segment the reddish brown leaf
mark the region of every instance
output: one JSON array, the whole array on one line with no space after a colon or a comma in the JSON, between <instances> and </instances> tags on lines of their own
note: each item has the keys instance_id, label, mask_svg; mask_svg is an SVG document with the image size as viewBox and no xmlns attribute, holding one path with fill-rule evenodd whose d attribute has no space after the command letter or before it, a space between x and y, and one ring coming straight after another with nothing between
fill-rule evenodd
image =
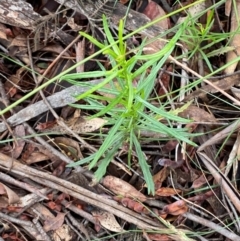
<instances>
[{"instance_id":1,"label":"reddish brown leaf","mask_svg":"<svg viewBox=\"0 0 240 241\"><path fill-rule=\"evenodd\" d=\"M206 175L201 175L200 177L195 180L194 181L192 185L192 188L197 189L201 187L205 184L208 183L206 182L212 179L212 178L210 175L207 179Z\"/></svg>"},{"instance_id":2,"label":"reddish brown leaf","mask_svg":"<svg viewBox=\"0 0 240 241\"><path fill-rule=\"evenodd\" d=\"M150 213L149 212L148 208L147 210L146 208L143 204L137 201L133 200L130 198L124 198L115 196L114 199L115 200L122 204L122 205L139 213L146 214Z\"/></svg>"},{"instance_id":3,"label":"reddish brown leaf","mask_svg":"<svg viewBox=\"0 0 240 241\"><path fill-rule=\"evenodd\" d=\"M173 161L169 160L171 159L162 158L158 160L158 164L161 166L167 167L171 167L171 168L175 169L182 166L184 162L184 160L178 160L177 162Z\"/></svg>"},{"instance_id":4,"label":"reddish brown leaf","mask_svg":"<svg viewBox=\"0 0 240 241\"><path fill-rule=\"evenodd\" d=\"M162 187L163 188L159 188L156 192L156 195L161 196L170 196L174 195L178 193L181 193L181 190L175 189L174 188Z\"/></svg>"},{"instance_id":5,"label":"reddish brown leaf","mask_svg":"<svg viewBox=\"0 0 240 241\"><path fill-rule=\"evenodd\" d=\"M211 190L207 192L202 194L197 195L193 197L188 198L188 200L193 202L198 201L204 201L210 197L214 195L213 191Z\"/></svg>"},{"instance_id":6,"label":"reddish brown leaf","mask_svg":"<svg viewBox=\"0 0 240 241\"><path fill-rule=\"evenodd\" d=\"M165 167L162 169L157 173L153 176L153 180L155 185L155 189L157 189L161 188L162 184L166 179L168 176L170 171L169 168Z\"/></svg>"},{"instance_id":7,"label":"reddish brown leaf","mask_svg":"<svg viewBox=\"0 0 240 241\"><path fill-rule=\"evenodd\" d=\"M48 207L52 210L59 211L61 211L61 205L60 205L53 201L51 201L47 203Z\"/></svg>"},{"instance_id":8,"label":"reddish brown leaf","mask_svg":"<svg viewBox=\"0 0 240 241\"><path fill-rule=\"evenodd\" d=\"M20 238L22 237L18 237L18 234L14 233L8 234L9 233L6 233L2 235L2 239L3 238L6 240L23 241L25 240Z\"/></svg>"},{"instance_id":9,"label":"reddish brown leaf","mask_svg":"<svg viewBox=\"0 0 240 241\"><path fill-rule=\"evenodd\" d=\"M166 235L164 234L147 234L148 238L155 241L171 241L174 239L172 239Z\"/></svg>"},{"instance_id":10,"label":"reddish brown leaf","mask_svg":"<svg viewBox=\"0 0 240 241\"><path fill-rule=\"evenodd\" d=\"M166 15L165 11L155 2L150 0L148 2L148 4L144 10L143 13L152 20L159 18ZM157 39L156 40L146 45L143 50L145 54L153 54L157 52L163 48L165 44L165 42L161 40ZM161 28L163 31L168 29L169 22L167 18L165 18L160 21L158 21L155 25Z\"/></svg>"},{"instance_id":11,"label":"reddish brown leaf","mask_svg":"<svg viewBox=\"0 0 240 241\"><path fill-rule=\"evenodd\" d=\"M113 192L118 195L122 195L124 197L135 198L143 202L146 200L146 196L144 195L133 187L133 186L126 182L120 179L113 176L106 176L103 180L103 185L108 188Z\"/></svg>"},{"instance_id":12,"label":"reddish brown leaf","mask_svg":"<svg viewBox=\"0 0 240 241\"><path fill-rule=\"evenodd\" d=\"M167 153L175 149L178 143L179 142L175 140L171 140L169 141L164 145L162 149L164 153Z\"/></svg>"},{"instance_id":13,"label":"reddish brown leaf","mask_svg":"<svg viewBox=\"0 0 240 241\"><path fill-rule=\"evenodd\" d=\"M7 208L8 211L11 212L19 213L23 211L23 208L10 205L8 205Z\"/></svg>"},{"instance_id":14,"label":"reddish brown leaf","mask_svg":"<svg viewBox=\"0 0 240 241\"><path fill-rule=\"evenodd\" d=\"M40 123L38 124L35 129L38 130L42 130L49 129L56 125L56 121L48 121L50 122Z\"/></svg>"},{"instance_id":15,"label":"reddish brown leaf","mask_svg":"<svg viewBox=\"0 0 240 241\"><path fill-rule=\"evenodd\" d=\"M60 161L60 162L54 170L53 173L53 175L59 177L64 171L67 163L63 161Z\"/></svg>"},{"instance_id":16,"label":"reddish brown leaf","mask_svg":"<svg viewBox=\"0 0 240 241\"><path fill-rule=\"evenodd\" d=\"M186 202L183 200L179 200L175 202L164 207L162 211L163 211L163 213L174 215L180 215L185 213L186 211L187 213L188 208Z\"/></svg>"}]
</instances>

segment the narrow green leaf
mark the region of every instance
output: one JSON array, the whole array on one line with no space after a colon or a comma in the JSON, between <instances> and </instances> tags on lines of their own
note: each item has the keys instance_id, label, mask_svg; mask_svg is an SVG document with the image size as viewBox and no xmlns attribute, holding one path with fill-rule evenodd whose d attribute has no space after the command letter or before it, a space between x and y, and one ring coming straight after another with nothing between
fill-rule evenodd
<instances>
[{"instance_id":1,"label":"narrow green leaf","mask_svg":"<svg viewBox=\"0 0 240 241\"><path fill-rule=\"evenodd\" d=\"M116 122L114 126L111 129L108 134L108 135L102 144L100 148L96 154L93 161L90 163L89 168L90 169L92 169L96 164L100 158L104 156L105 152L111 147L112 147L112 144L115 143L116 133L117 133L121 124L123 123L124 119L123 117L120 117ZM120 147L122 143L116 143Z\"/></svg>"},{"instance_id":2,"label":"narrow green leaf","mask_svg":"<svg viewBox=\"0 0 240 241\"><path fill-rule=\"evenodd\" d=\"M112 48L114 52L114 56L118 57L117 56L121 55L121 53L116 42L113 37L111 32L110 31L108 24L107 19L105 15L103 15L103 24L104 32L106 35L107 39L110 44L112 44Z\"/></svg>"},{"instance_id":3,"label":"narrow green leaf","mask_svg":"<svg viewBox=\"0 0 240 241\"><path fill-rule=\"evenodd\" d=\"M132 135L134 145L136 150L137 155L139 163L143 173L145 181L146 181L147 186L148 190L148 194L150 194L154 195L155 191L154 184L153 180L152 175L149 169L149 164L148 166L147 161L144 154L141 149L141 146L135 134Z\"/></svg>"},{"instance_id":4,"label":"narrow green leaf","mask_svg":"<svg viewBox=\"0 0 240 241\"><path fill-rule=\"evenodd\" d=\"M78 100L83 99L89 95L90 94L98 90L108 83L109 82L113 80L118 74L118 72L117 71L113 71L110 76L109 76L102 82L93 87L82 94L76 97Z\"/></svg>"},{"instance_id":5,"label":"narrow green leaf","mask_svg":"<svg viewBox=\"0 0 240 241\"><path fill-rule=\"evenodd\" d=\"M86 164L90 162L94 159L95 153L85 158L73 163L69 164L67 164L67 167L73 167L82 165Z\"/></svg>"}]
</instances>

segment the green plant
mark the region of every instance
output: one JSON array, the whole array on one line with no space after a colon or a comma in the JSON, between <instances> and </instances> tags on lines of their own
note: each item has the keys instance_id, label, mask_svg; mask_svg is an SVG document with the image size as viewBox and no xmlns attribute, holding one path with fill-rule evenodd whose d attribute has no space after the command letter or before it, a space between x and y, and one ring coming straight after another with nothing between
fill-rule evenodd
<instances>
[{"instance_id":1,"label":"green plant","mask_svg":"<svg viewBox=\"0 0 240 241\"><path fill-rule=\"evenodd\" d=\"M162 107L156 107L149 102L148 99L154 88L154 82L159 70L173 50L176 42L181 34L182 30L181 27L176 34L162 50L155 54L149 56L143 55L141 50L143 46L132 56L128 56L126 44L123 39L123 22L120 21L118 33L118 42L115 41L110 31L106 18L103 16L103 27L107 40L104 44L99 42L91 36L82 32L80 33L101 49L105 49L103 53L107 55L111 64L111 69L107 70L100 64L101 70L92 72L65 75L61 78L75 84L89 86L88 82L77 82L76 79L93 78L100 77L104 78L103 82L95 86L92 86L88 91L81 95L76 97L78 99L83 99L89 104L79 105L72 105L78 108L98 111L92 118L98 116L105 116L104 118L108 119L108 124L112 125L107 136L105 137L101 146L97 152L86 158L68 166L79 165L89 163L89 170L98 165L97 171L95 173L97 180L100 180L105 173L108 165L118 150L122 147L124 143L128 143L129 148L128 155L128 160L130 165L132 151L135 151L147 185L149 193L154 193L154 185L145 154L142 150L139 138L141 131L151 131L162 134L166 138L173 138L194 145L188 138L191 135L186 128L174 128L174 122L181 123L188 123L191 121L177 116L178 110L168 112ZM164 119L168 122L168 126L158 121ZM136 64L141 60L142 64L140 68L136 68ZM95 92L107 93L108 95L100 95ZM139 78L137 84L133 84L135 79ZM149 68L151 68L150 74L146 74ZM109 44L112 48L106 49ZM107 101L107 106L102 103Z\"/></svg>"},{"instance_id":2,"label":"green plant","mask_svg":"<svg viewBox=\"0 0 240 241\"><path fill-rule=\"evenodd\" d=\"M179 39L182 44L188 49L187 56L185 56L189 60L194 57L203 59L211 72L213 72L211 61L209 59L210 57L223 54L229 51L233 50L233 48L228 46L228 42L224 47L224 42L230 37L232 33L226 33L220 32L222 33L214 32L212 31L215 20L214 19L214 15L215 9L222 3L221 1L216 4L211 6L203 12L198 13L194 16L188 15L184 20L188 26ZM204 13L206 16L206 24L199 23L199 19ZM221 47L216 49L216 45L221 46ZM181 59L183 56L179 56Z\"/></svg>"}]
</instances>

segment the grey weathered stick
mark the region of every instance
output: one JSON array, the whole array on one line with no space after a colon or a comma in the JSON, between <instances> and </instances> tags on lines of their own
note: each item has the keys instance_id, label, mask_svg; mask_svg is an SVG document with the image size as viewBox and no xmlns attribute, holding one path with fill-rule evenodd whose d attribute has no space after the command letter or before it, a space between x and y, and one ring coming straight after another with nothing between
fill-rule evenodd
<instances>
[{"instance_id":1,"label":"grey weathered stick","mask_svg":"<svg viewBox=\"0 0 240 241\"><path fill-rule=\"evenodd\" d=\"M96 194L80 186L75 184L59 178L47 173L37 170L26 165L22 164L14 159L0 153L0 168L10 170L10 172L18 174L24 177L27 177L35 181L45 185L49 187L63 192L95 206L107 211L111 212L115 215L125 220L135 224L141 228L159 230L165 227L158 222L143 216L129 209L118 204L114 201L103 197L103 196Z\"/></svg>"},{"instance_id":2,"label":"grey weathered stick","mask_svg":"<svg viewBox=\"0 0 240 241\"><path fill-rule=\"evenodd\" d=\"M76 102L76 98L74 96L78 95L85 92L88 88L86 87L76 86L72 86L70 87L65 89L52 95L53 96L47 97L48 101L52 107L52 108L56 108L65 106L72 103ZM15 126L27 121L49 110L48 109L48 108L44 101L40 101L27 107L15 114L8 118L7 121L10 126ZM0 132L2 132L6 130L7 129L6 124L2 122L1 124L0 122ZM102 80L101 79L97 80L89 81L89 84L97 84L101 82Z\"/></svg>"},{"instance_id":3,"label":"grey weathered stick","mask_svg":"<svg viewBox=\"0 0 240 241\"><path fill-rule=\"evenodd\" d=\"M107 17L111 19L111 23L116 26L118 26L120 19L122 19L126 18L125 27L125 29L132 31L134 31L139 28L142 27L151 21L147 16L141 13L131 10L129 12L127 16L126 15L128 8L122 4L117 2L114 8L111 12L108 11L104 12ZM91 16L91 12L92 14L95 8L96 11L95 3L91 0L92 1L82 0L78 1L78 3L81 3L77 5L73 2L75 1L55 0L55 1L71 9L73 9L78 8L76 9L87 17ZM140 31L139 33L143 34L144 36L155 37L162 33L163 31L161 28L155 25L153 25L149 27Z\"/></svg>"}]
</instances>

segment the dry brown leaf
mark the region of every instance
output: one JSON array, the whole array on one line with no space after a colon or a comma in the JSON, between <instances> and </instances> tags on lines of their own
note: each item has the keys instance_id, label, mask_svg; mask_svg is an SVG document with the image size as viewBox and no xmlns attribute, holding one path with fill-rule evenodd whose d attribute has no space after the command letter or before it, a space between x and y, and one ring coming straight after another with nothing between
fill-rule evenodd
<instances>
[{"instance_id":1,"label":"dry brown leaf","mask_svg":"<svg viewBox=\"0 0 240 241\"><path fill-rule=\"evenodd\" d=\"M46 232L53 230L56 230L63 225L65 216L67 214L63 213L58 213L56 217L47 219L46 221L45 219L44 225L43 227Z\"/></svg>"},{"instance_id":2,"label":"dry brown leaf","mask_svg":"<svg viewBox=\"0 0 240 241\"><path fill-rule=\"evenodd\" d=\"M71 231L72 231L68 225L65 224L63 225L56 230L54 231L53 236L53 240L56 241L70 241L72 240Z\"/></svg>"},{"instance_id":3,"label":"dry brown leaf","mask_svg":"<svg viewBox=\"0 0 240 241\"><path fill-rule=\"evenodd\" d=\"M165 153L171 152L171 151L175 149L179 142L176 140L170 140L162 147L162 151Z\"/></svg>"},{"instance_id":4,"label":"dry brown leaf","mask_svg":"<svg viewBox=\"0 0 240 241\"><path fill-rule=\"evenodd\" d=\"M58 137L54 138L54 141L60 148L65 153L73 160L77 160L78 159L83 158L78 142L72 139L64 137Z\"/></svg>"},{"instance_id":5,"label":"dry brown leaf","mask_svg":"<svg viewBox=\"0 0 240 241\"><path fill-rule=\"evenodd\" d=\"M148 4L144 10L143 13L144 14L152 20L162 17L166 15L165 11L155 2L150 0L148 2ZM156 53L163 48L166 42L162 40L158 39L156 39L156 40L144 46L143 50L144 54L154 54ZM168 18L165 18L160 21L159 21L153 26L157 26L164 31L166 31L168 28L169 23Z\"/></svg>"},{"instance_id":6,"label":"dry brown leaf","mask_svg":"<svg viewBox=\"0 0 240 241\"><path fill-rule=\"evenodd\" d=\"M115 216L111 213L104 211L93 211L92 213L94 217L95 218L96 218L103 227L113 232L122 232L124 231L121 226L120 226L116 220Z\"/></svg>"},{"instance_id":7,"label":"dry brown leaf","mask_svg":"<svg viewBox=\"0 0 240 241\"><path fill-rule=\"evenodd\" d=\"M21 155L26 142L25 141L25 140L21 138L22 139L17 139L17 141L16 141L13 149L11 153L12 158L15 158L16 159ZM24 125L19 125L15 127L13 133L15 137L25 137L25 130Z\"/></svg>"},{"instance_id":8,"label":"dry brown leaf","mask_svg":"<svg viewBox=\"0 0 240 241\"><path fill-rule=\"evenodd\" d=\"M181 190L172 188L165 187L161 187L163 188L159 188L158 191L157 189L155 194L159 196L165 197L175 195L178 193L181 193Z\"/></svg>"},{"instance_id":9,"label":"dry brown leaf","mask_svg":"<svg viewBox=\"0 0 240 241\"><path fill-rule=\"evenodd\" d=\"M240 100L240 90L238 88L232 87L231 86L231 91L236 98Z\"/></svg>"},{"instance_id":10,"label":"dry brown leaf","mask_svg":"<svg viewBox=\"0 0 240 241\"><path fill-rule=\"evenodd\" d=\"M240 9L240 2L238 1L236 1L236 10L235 8L235 4L232 5L231 18L231 29L230 27L231 39L229 45L230 47L234 47L235 49L232 51L227 52L226 61L226 63L228 63L236 59L240 54L240 38L239 27ZM238 61L235 61L234 63L230 65L225 69L225 73L228 74L230 74L234 72L238 63Z\"/></svg>"},{"instance_id":11,"label":"dry brown leaf","mask_svg":"<svg viewBox=\"0 0 240 241\"><path fill-rule=\"evenodd\" d=\"M195 202L198 201L198 202L200 201L204 201L208 199L208 198L216 195L215 189L214 191L212 190L208 191L207 192L196 195L187 199L189 201Z\"/></svg>"},{"instance_id":12,"label":"dry brown leaf","mask_svg":"<svg viewBox=\"0 0 240 241\"><path fill-rule=\"evenodd\" d=\"M225 15L229 17L231 12L232 2L232 0L226 0L225 5Z\"/></svg>"},{"instance_id":13,"label":"dry brown leaf","mask_svg":"<svg viewBox=\"0 0 240 241\"><path fill-rule=\"evenodd\" d=\"M7 27L4 25L0 23L0 44L3 40L4 42L8 41L7 34L6 33Z\"/></svg>"},{"instance_id":14,"label":"dry brown leaf","mask_svg":"<svg viewBox=\"0 0 240 241\"><path fill-rule=\"evenodd\" d=\"M209 122L216 123L217 121L214 116L204 110L197 107L198 106L190 105L188 108L181 112L179 114L180 117L191 119L197 122Z\"/></svg>"},{"instance_id":15,"label":"dry brown leaf","mask_svg":"<svg viewBox=\"0 0 240 241\"><path fill-rule=\"evenodd\" d=\"M88 119L84 119L84 117L80 117L82 118L72 118L64 123L73 131L78 134L83 133L90 133L95 131L102 127L103 125L107 123L107 121L101 118L95 118L87 120ZM42 132L55 132L63 134L68 134L69 132L63 127L57 124L54 125L50 128L46 129L42 129L43 124L39 124L36 129L40 130Z\"/></svg>"},{"instance_id":16,"label":"dry brown leaf","mask_svg":"<svg viewBox=\"0 0 240 241\"><path fill-rule=\"evenodd\" d=\"M159 241L173 241L173 239L171 239L168 235L164 234L147 234L148 238L150 238L150 240Z\"/></svg>"},{"instance_id":17,"label":"dry brown leaf","mask_svg":"<svg viewBox=\"0 0 240 241\"><path fill-rule=\"evenodd\" d=\"M183 214L188 211L188 207L185 201L183 200L179 200L171 204L165 206L162 211L168 214L175 215L175 216Z\"/></svg>"},{"instance_id":18,"label":"dry brown leaf","mask_svg":"<svg viewBox=\"0 0 240 241\"><path fill-rule=\"evenodd\" d=\"M208 181L212 179L212 178L210 175L207 179L206 175L202 175L195 180L194 181L192 185L192 188L197 189L198 189L208 182Z\"/></svg>"},{"instance_id":19,"label":"dry brown leaf","mask_svg":"<svg viewBox=\"0 0 240 241\"><path fill-rule=\"evenodd\" d=\"M15 37L12 41L8 47L8 48L15 47L26 47L27 45L27 39L25 35L19 35Z\"/></svg>"},{"instance_id":20,"label":"dry brown leaf","mask_svg":"<svg viewBox=\"0 0 240 241\"><path fill-rule=\"evenodd\" d=\"M198 14L204 11L206 7L206 1L201 1L203 2L200 2L196 4L195 4L189 8L187 9L187 13L191 16L195 18ZM178 20L177 24L181 23L185 21L187 17L180 17Z\"/></svg>"},{"instance_id":21,"label":"dry brown leaf","mask_svg":"<svg viewBox=\"0 0 240 241\"><path fill-rule=\"evenodd\" d=\"M130 198L127 198L118 196L114 196L113 199L120 203L124 206L129 208L130 209L134 210L136 212L143 214L149 214L149 211L144 204L143 204L138 201L136 201Z\"/></svg>"},{"instance_id":22,"label":"dry brown leaf","mask_svg":"<svg viewBox=\"0 0 240 241\"><path fill-rule=\"evenodd\" d=\"M33 152L28 154L30 155L23 161L27 164L31 164L43 161L49 160L49 157L46 155L40 152Z\"/></svg>"},{"instance_id":23,"label":"dry brown leaf","mask_svg":"<svg viewBox=\"0 0 240 241\"><path fill-rule=\"evenodd\" d=\"M158 161L158 163L160 166L169 167L173 169L179 168L180 167L184 164L184 160L181 159L176 162L166 158L160 158Z\"/></svg>"},{"instance_id":24,"label":"dry brown leaf","mask_svg":"<svg viewBox=\"0 0 240 241\"><path fill-rule=\"evenodd\" d=\"M0 192L3 192L4 189L6 191L4 192L6 195L8 199L8 204L14 204L18 202L19 200L19 196L13 191L5 185L2 183L0 183L0 188L2 191Z\"/></svg>"},{"instance_id":25,"label":"dry brown leaf","mask_svg":"<svg viewBox=\"0 0 240 241\"><path fill-rule=\"evenodd\" d=\"M40 213L44 220L49 220L47 219L53 220L55 217L51 211L49 210L50 209L40 203L36 203L34 206L34 209L39 213Z\"/></svg>"},{"instance_id":26,"label":"dry brown leaf","mask_svg":"<svg viewBox=\"0 0 240 241\"><path fill-rule=\"evenodd\" d=\"M157 173L153 176L153 180L155 185L155 189L157 189L161 188L163 181L166 180L166 179L168 176L170 172L170 169L166 167L165 167L162 169Z\"/></svg>"},{"instance_id":27,"label":"dry brown leaf","mask_svg":"<svg viewBox=\"0 0 240 241\"><path fill-rule=\"evenodd\" d=\"M120 179L113 176L105 176L107 177L103 178L102 184L113 192L118 195L122 195L124 197L134 198L139 200L142 202L146 201L146 196L144 195L133 187L133 186L126 182Z\"/></svg>"},{"instance_id":28,"label":"dry brown leaf","mask_svg":"<svg viewBox=\"0 0 240 241\"><path fill-rule=\"evenodd\" d=\"M2 209L3 208L7 208L9 204L8 203L7 198L3 196L0 196L0 208Z\"/></svg>"}]
</instances>

